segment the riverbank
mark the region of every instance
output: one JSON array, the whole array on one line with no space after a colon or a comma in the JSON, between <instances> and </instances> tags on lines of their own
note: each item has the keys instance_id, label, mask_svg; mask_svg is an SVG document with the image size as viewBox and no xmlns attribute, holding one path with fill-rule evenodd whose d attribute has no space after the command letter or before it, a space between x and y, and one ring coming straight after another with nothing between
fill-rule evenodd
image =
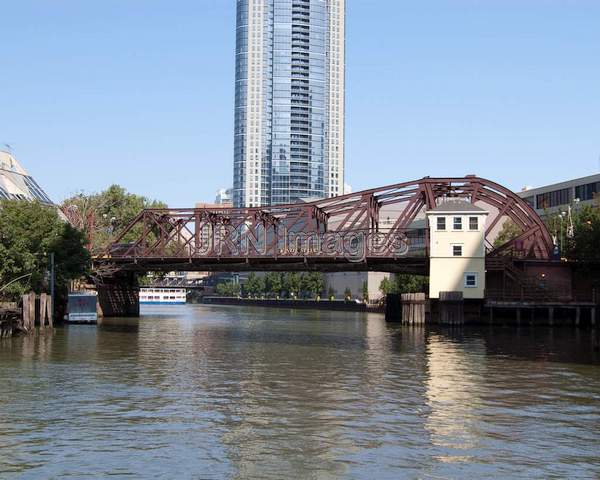
<instances>
[{"instance_id":1,"label":"riverbank","mask_svg":"<svg viewBox=\"0 0 600 480\"><path fill-rule=\"evenodd\" d=\"M24 331L20 308L19 310L16 304L10 303L2 303L0 306L0 338L9 337Z\"/></svg>"},{"instance_id":2,"label":"riverbank","mask_svg":"<svg viewBox=\"0 0 600 480\"><path fill-rule=\"evenodd\" d=\"M367 312L384 313L384 308L379 306L371 306L361 302L338 300L316 300L298 299L294 300L290 299L257 299L228 297L208 296L203 298L203 304L222 305L253 306L277 308L307 309L318 310L361 312Z\"/></svg>"}]
</instances>

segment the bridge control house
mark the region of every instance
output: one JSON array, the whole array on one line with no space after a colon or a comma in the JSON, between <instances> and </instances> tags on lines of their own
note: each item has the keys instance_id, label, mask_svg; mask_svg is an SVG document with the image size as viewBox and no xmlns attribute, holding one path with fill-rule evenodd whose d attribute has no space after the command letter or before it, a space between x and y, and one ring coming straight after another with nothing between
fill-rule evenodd
<instances>
[{"instance_id":1,"label":"bridge control house","mask_svg":"<svg viewBox=\"0 0 600 480\"><path fill-rule=\"evenodd\" d=\"M430 285L429 298L440 299L440 292L462 292L464 299L483 299L485 295L485 224L488 212L471 203L454 201L439 205L427 212L430 230Z\"/></svg>"}]
</instances>

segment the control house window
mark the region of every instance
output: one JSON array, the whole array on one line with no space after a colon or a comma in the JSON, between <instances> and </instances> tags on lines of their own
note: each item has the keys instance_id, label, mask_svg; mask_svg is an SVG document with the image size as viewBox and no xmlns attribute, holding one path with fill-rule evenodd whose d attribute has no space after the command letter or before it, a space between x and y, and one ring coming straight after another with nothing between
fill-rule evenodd
<instances>
[{"instance_id":1,"label":"control house window","mask_svg":"<svg viewBox=\"0 0 600 480\"><path fill-rule=\"evenodd\" d=\"M478 280L478 274L476 273L465 273L464 280L464 284L465 288L477 288Z\"/></svg>"},{"instance_id":2,"label":"control house window","mask_svg":"<svg viewBox=\"0 0 600 480\"><path fill-rule=\"evenodd\" d=\"M440 231L445 231L446 229L446 218L444 217L438 217L437 220L437 230Z\"/></svg>"},{"instance_id":3,"label":"control house window","mask_svg":"<svg viewBox=\"0 0 600 480\"><path fill-rule=\"evenodd\" d=\"M471 231L475 231L479 230L479 226L478 217L469 217L469 228Z\"/></svg>"},{"instance_id":4,"label":"control house window","mask_svg":"<svg viewBox=\"0 0 600 480\"><path fill-rule=\"evenodd\" d=\"M461 257L463 254L463 249L462 245L452 245L452 255L455 257Z\"/></svg>"},{"instance_id":5,"label":"control house window","mask_svg":"<svg viewBox=\"0 0 600 480\"><path fill-rule=\"evenodd\" d=\"M453 226L454 230L462 230L462 217L454 217L453 222Z\"/></svg>"}]
</instances>

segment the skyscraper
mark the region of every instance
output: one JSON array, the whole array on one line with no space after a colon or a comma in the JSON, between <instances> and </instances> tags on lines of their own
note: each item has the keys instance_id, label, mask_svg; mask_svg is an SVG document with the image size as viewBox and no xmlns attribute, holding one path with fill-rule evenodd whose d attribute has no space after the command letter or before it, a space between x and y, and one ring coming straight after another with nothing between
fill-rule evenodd
<instances>
[{"instance_id":1,"label":"skyscraper","mask_svg":"<svg viewBox=\"0 0 600 480\"><path fill-rule=\"evenodd\" d=\"M344 96L345 74L345 0L237 0L234 172L233 200L235 206L255 206L290 203L300 198L337 196L343 193L344 177Z\"/></svg>"}]
</instances>

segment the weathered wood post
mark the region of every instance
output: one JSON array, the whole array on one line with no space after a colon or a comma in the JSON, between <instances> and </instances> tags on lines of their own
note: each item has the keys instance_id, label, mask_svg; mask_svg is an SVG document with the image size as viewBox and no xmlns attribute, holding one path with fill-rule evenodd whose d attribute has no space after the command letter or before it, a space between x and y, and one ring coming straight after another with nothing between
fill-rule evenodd
<instances>
[{"instance_id":1,"label":"weathered wood post","mask_svg":"<svg viewBox=\"0 0 600 480\"><path fill-rule=\"evenodd\" d=\"M440 316L440 323L448 325L460 325L464 324L464 306L463 293L459 291L453 291L451 292L440 292L439 302Z\"/></svg>"},{"instance_id":2,"label":"weathered wood post","mask_svg":"<svg viewBox=\"0 0 600 480\"><path fill-rule=\"evenodd\" d=\"M31 293L22 295L22 306L23 326L26 331L29 332L33 331L35 322L35 294Z\"/></svg>"},{"instance_id":3,"label":"weathered wood post","mask_svg":"<svg viewBox=\"0 0 600 480\"><path fill-rule=\"evenodd\" d=\"M24 294L21 298L22 298L22 311L23 327L27 332L29 329L29 296L28 294Z\"/></svg>"},{"instance_id":4,"label":"weathered wood post","mask_svg":"<svg viewBox=\"0 0 600 480\"><path fill-rule=\"evenodd\" d=\"M35 330L36 308L36 295L33 291L29 293L30 298L29 302L30 314L29 313L30 327L31 331Z\"/></svg>"},{"instance_id":5,"label":"weathered wood post","mask_svg":"<svg viewBox=\"0 0 600 480\"><path fill-rule=\"evenodd\" d=\"M40 329L45 329L45 325L47 306L46 308L47 299L47 295L43 292L40 296L39 313Z\"/></svg>"},{"instance_id":6,"label":"weathered wood post","mask_svg":"<svg viewBox=\"0 0 600 480\"><path fill-rule=\"evenodd\" d=\"M48 320L48 324L50 328L53 328L53 311L54 313L53 304L53 299L52 295L47 297L46 308L46 316Z\"/></svg>"},{"instance_id":7,"label":"weathered wood post","mask_svg":"<svg viewBox=\"0 0 600 480\"><path fill-rule=\"evenodd\" d=\"M413 325L421 325L425 323L425 309L426 297L425 293L410 293L406 294L401 294L402 314L402 323Z\"/></svg>"}]
</instances>

